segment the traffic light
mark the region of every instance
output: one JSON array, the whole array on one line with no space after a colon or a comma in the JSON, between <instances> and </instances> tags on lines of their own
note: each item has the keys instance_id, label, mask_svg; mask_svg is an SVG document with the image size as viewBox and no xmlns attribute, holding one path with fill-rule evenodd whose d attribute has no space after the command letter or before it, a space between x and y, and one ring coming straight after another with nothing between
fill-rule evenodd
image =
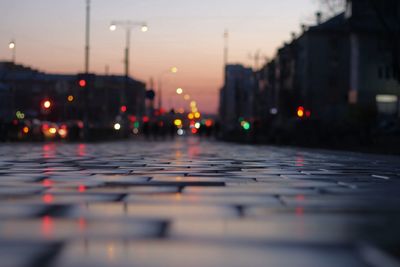
<instances>
[{"instance_id":1,"label":"traffic light","mask_svg":"<svg viewBox=\"0 0 400 267\"><path fill-rule=\"evenodd\" d=\"M84 79L81 79L78 81L79 87L83 88L86 87L87 83L88 82Z\"/></svg>"},{"instance_id":2,"label":"traffic light","mask_svg":"<svg viewBox=\"0 0 400 267\"><path fill-rule=\"evenodd\" d=\"M77 77L76 81L79 88L85 89L86 88L90 88L94 80L94 76L95 77L93 74L78 74Z\"/></svg>"},{"instance_id":3,"label":"traffic light","mask_svg":"<svg viewBox=\"0 0 400 267\"><path fill-rule=\"evenodd\" d=\"M302 118L300 119L306 118L310 118L311 116L311 112L310 110L306 110L303 106L299 106L296 113L298 118Z\"/></svg>"},{"instance_id":4,"label":"traffic light","mask_svg":"<svg viewBox=\"0 0 400 267\"><path fill-rule=\"evenodd\" d=\"M251 126L251 124L250 123L246 121L245 123L244 121L242 128L243 126L243 129L247 131L250 130Z\"/></svg>"}]
</instances>

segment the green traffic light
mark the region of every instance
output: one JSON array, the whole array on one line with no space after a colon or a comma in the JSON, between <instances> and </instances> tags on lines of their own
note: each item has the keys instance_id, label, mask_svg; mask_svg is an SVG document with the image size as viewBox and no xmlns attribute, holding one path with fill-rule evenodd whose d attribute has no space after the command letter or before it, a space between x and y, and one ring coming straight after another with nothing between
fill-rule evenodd
<instances>
[{"instance_id":1,"label":"green traffic light","mask_svg":"<svg viewBox=\"0 0 400 267\"><path fill-rule=\"evenodd\" d=\"M249 122L244 122L242 128L243 126L243 129L247 131L250 130L251 126Z\"/></svg>"}]
</instances>

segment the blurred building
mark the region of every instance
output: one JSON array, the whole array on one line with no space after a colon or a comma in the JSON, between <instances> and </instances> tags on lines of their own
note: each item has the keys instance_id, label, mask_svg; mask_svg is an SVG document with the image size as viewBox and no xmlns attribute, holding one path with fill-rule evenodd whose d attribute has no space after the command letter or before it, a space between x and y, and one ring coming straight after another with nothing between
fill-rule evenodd
<instances>
[{"instance_id":1,"label":"blurred building","mask_svg":"<svg viewBox=\"0 0 400 267\"><path fill-rule=\"evenodd\" d=\"M241 65L228 65L225 67L226 77L225 83L220 92L220 105L219 109L220 117L224 130L231 131L235 129L239 124L238 119L241 118L254 118L254 99L256 88L256 82L254 74L251 68L247 68Z\"/></svg>"},{"instance_id":2,"label":"blurred building","mask_svg":"<svg viewBox=\"0 0 400 267\"><path fill-rule=\"evenodd\" d=\"M8 101L13 98L13 92L9 86L5 84L1 83L0 84L0 121L3 123L7 123L11 122L14 117L13 109L13 105L12 101Z\"/></svg>"},{"instance_id":3,"label":"blurred building","mask_svg":"<svg viewBox=\"0 0 400 267\"><path fill-rule=\"evenodd\" d=\"M386 115L394 115L399 114L400 78L399 58L400 46L399 34L400 30L400 2L396 0L364 1L359 0L348 1L346 11L344 15L348 26L348 40L350 49L349 66L350 64L349 102L353 104L376 107L379 114Z\"/></svg>"},{"instance_id":4,"label":"blurred building","mask_svg":"<svg viewBox=\"0 0 400 267\"><path fill-rule=\"evenodd\" d=\"M124 76L102 75L88 75L85 79L85 84L80 84L81 75L71 75L49 74L20 65L9 62L0 62L0 73L1 101L5 101L8 105L2 105L1 111L0 115L4 118L10 114L14 117L17 111L23 113L25 119L32 119L47 120L57 122L73 120L82 120L84 112L88 112L89 120L94 127L106 127L112 124L121 113L130 114L137 116L141 116L145 114L145 84L139 81ZM44 101L50 101L51 107L46 109L43 105Z\"/></svg>"},{"instance_id":5,"label":"blurred building","mask_svg":"<svg viewBox=\"0 0 400 267\"><path fill-rule=\"evenodd\" d=\"M235 128L240 118L248 118L261 121L263 132L285 132L296 131L305 119L314 130L316 125L328 125L345 129L351 127L358 128L359 133L368 135L372 126L377 129L383 125L397 125L400 130L400 33L400 0L390 0L370 1L364 0L347 0L346 11L323 22L321 13L316 13L316 23L311 26L302 25L300 34L293 33L291 39L278 49L274 58L270 60L260 69L254 72L240 65L226 65L226 77L225 84L220 93L220 115L222 122L222 128L229 131Z\"/></svg>"},{"instance_id":6,"label":"blurred building","mask_svg":"<svg viewBox=\"0 0 400 267\"><path fill-rule=\"evenodd\" d=\"M371 5L369 1L359 0L348 1L346 12L338 15L324 22L321 21L321 15L317 14L317 24L309 27L303 26L299 36L284 44L278 51L274 60L264 66L261 70L261 90L267 91L266 110L277 111L280 117L287 118L296 117L296 111L300 105L310 111L314 119L329 120L341 119L347 114L349 107L356 106L386 114L399 114L399 97L400 93L399 78L399 45L395 49L392 44L399 44L398 35L399 30L400 2L393 0L376 1L376 6Z\"/></svg>"}]
</instances>

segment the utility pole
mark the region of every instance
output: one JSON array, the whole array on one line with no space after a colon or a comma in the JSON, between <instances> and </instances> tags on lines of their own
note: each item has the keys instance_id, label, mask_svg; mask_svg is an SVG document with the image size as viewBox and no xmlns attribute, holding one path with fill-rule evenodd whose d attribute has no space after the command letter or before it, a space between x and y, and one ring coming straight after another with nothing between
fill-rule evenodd
<instances>
[{"instance_id":1,"label":"utility pole","mask_svg":"<svg viewBox=\"0 0 400 267\"><path fill-rule=\"evenodd\" d=\"M90 43L90 0L86 0L86 23L85 42L85 74L88 74L89 72L89 61Z\"/></svg>"},{"instance_id":2,"label":"utility pole","mask_svg":"<svg viewBox=\"0 0 400 267\"><path fill-rule=\"evenodd\" d=\"M223 81L225 84L226 80L226 67L228 63L229 44L229 33L227 29L226 28L223 36L224 38L224 53L223 64L224 62L223 71L223 75L224 79Z\"/></svg>"},{"instance_id":3,"label":"utility pole","mask_svg":"<svg viewBox=\"0 0 400 267\"><path fill-rule=\"evenodd\" d=\"M259 50L258 49L254 55L249 54L249 58L252 60L254 60L254 67L253 65L254 71L257 71L259 67L259 62L262 56L261 55L261 51Z\"/></svg>"},{"instance_id":4,"label":"utility pole","mask_svg":"<svg viewBox=\"0 0 400 267\"><path fill-rule=\"evenodd\" d=\"M107 63L107 65L105 65L105 75L108 76L109 76L110 71L110 67Z\"/></svg>"},{"instance_id":5,"label":"utility pole","mask_svg":"<svg viewBox=\"0 0 400 267\"><path fill-rule=\"evenodd\" d=\"M160 112L161 114L162 104L162 81L161 79L163 78L159 78L158 84L157 88L158 86L158 109Z\"/></svg>"},{"instance_id":6,"label":"utility pole","mask_svg":"<svg viewBox=\"0 0 400 267\"><path fill-rule=\"evenodd\" d=\"M89 63L90 41L90 0L86 0L86 11L85 44L85 70L86 82L88 82L89 70ZM84 89L84 112L83 119L84 127L83 131L84 139L88 141L89 135L89 106L88 108L89 101L88 96L89 98L89 91L91 88L92 84L91 83L93 82L89 82L87 86Z\"/></svg>"}]
</instances>

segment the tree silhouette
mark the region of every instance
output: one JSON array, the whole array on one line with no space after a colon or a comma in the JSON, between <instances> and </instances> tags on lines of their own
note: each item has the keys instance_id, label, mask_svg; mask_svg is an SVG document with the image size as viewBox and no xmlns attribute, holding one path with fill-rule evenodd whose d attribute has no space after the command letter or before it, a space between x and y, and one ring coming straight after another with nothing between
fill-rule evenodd
<instances>
[{"instance_id":1,"label":"tree silhouette","mask_svg":"<svg viewBox=\"0 0 400 267\"><path fill-rule=\"evenodd\" d=\"M346 0L318 0L319 4L320 10L325 18L328 18L333 16L344 11L345 9L346 4Z\"/></svg>"}]
</instances>

